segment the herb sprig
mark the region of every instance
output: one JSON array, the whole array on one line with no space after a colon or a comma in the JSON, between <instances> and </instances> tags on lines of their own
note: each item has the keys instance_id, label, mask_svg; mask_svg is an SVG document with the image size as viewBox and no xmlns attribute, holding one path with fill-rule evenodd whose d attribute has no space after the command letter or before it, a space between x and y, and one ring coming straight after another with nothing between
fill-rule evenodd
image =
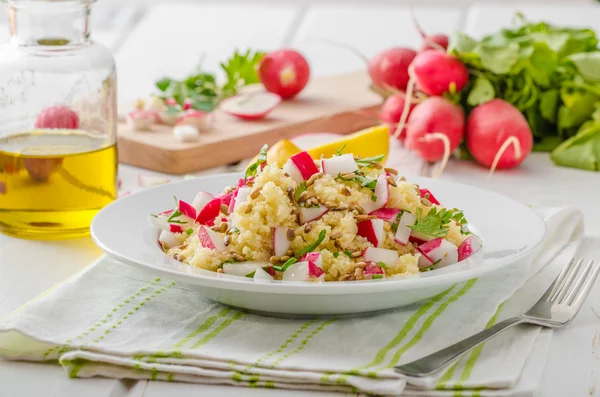
<instances>
[{"instance_id":1,"label":"herb sprig","mask_svg":"<svg viewBox=\"0 0 600 397\"><path fill-rule=\"evenodd\" d=\"M245 179L247 179L252 176L256 175L260 166L267 161L267 156L268 146L266 143L261 149L258 156L256 161L248 166L245 173Z\"/></svg>"}]
</instances>

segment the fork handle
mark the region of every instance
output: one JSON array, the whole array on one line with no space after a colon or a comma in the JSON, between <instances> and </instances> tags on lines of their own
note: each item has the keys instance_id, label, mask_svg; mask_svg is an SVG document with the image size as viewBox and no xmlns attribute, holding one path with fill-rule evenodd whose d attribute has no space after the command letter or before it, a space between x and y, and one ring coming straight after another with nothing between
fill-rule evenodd
<instances>
[{"instance_id":1,"label":"fork handle","mask_svg":"<svg viewBox=\"0 0 600 397\"><path fill-rule=\"evenodd\" d=\"M455 344L410 363L394 367L395 371L408 376L417 377L423 377L429 375L471 349L484 342L511 326L527 321L520 317L513 317L496 324Z\"/></svg>"}]
</instances>

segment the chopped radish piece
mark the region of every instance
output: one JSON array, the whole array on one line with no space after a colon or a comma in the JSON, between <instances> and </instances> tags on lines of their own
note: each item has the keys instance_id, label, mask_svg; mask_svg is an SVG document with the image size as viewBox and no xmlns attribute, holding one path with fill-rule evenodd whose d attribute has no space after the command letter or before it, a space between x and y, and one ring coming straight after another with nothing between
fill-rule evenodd
<instances>
[{"instance_id":1,"label":"chopped radish piece","mask_svg":"<svg viewBox=\"0 0 600 397\"><path fill-rule=\"evenodd\" d=\"M318 173L319 170L311 156L305 151L304 151L297 154L293 155L290 159L298 169L303 179L303 180L307 180L314 174Z\"/></svg>"},{"instance_id":2,"label":"chopped radish piece","mask_svg":"<svg viewBox=\"0 0 600 397\"><path fill-rule=\"evenodd\" d=\"M292 180L293 180L298 184L299 184L304 180L300 171L295 164L290 158L284 165L283 168L284 172L288 174Z\"/></svg>"},{"instance_id":3,"label":"chopped radish piece","mask_svg":"<svg viewBox=\"0 0 600 397\"><path fill-rule=\"evenodd\" d=\"M370 274L372 275L377 274L384 274L383 268L377 263L373 262L364 267L363 274L367 275Z\"/></svg>"},{"instance_id":4,"label":"chopped radish piece","mask_svg":"<svg viewBox=\"0 0 600 397\"><path fill-rule=\"evenodd\" d=\"M169 227L169 231L173 233L183 233L183 229L181 225L177 224L170 224Z\"/></svg>"},{"instance_id":5,"label":"chopped radish piece","mask_svg":"<svg viewBox=\"0 0 600 397\"><path fill-rule=\"evenodd\" d=\"M203 225L210 225L214 224L215 218L219 215L220 211L221 200L218 198L214 198L205 205L198 213L197 218L196 216L195 221Z\"/></svg>"},{"instance_id":6,"label":"chopped radish piece","mask_svg":"<svg viewBox=\"0 0 600 397\"><path fill-rule=\"evenodd\" d=\"M194 207L188 203L182 200L178 200L178 209L182 214L191 218L194 219L196 218L196 211Z\"/></svg>"},{"instance_id":7,"label":"chopped radish piece","mask_svg":"<svg viewBox=\"0 0 600 397\"><path fill-rule=\"evenodd\" d=\"M180 107L176 104L170 104L165 101L166 106L163 110L159 112L159 116L160 122L164 124L173 126L181 116L182 116L183 112Z\"/></svg>"},{"instance_id":8,"label":"chopped radish piece","mask_svg":"<svg viewBox=\"0 0 600 397\"><path fill-rule=\"evenodd\" d=\"M433 195L428 189L419 189L420 193L420 195L422 198L426 198L428 200L433 204L438 205L440 205L440 203Z\"/></svg>"},{"instance_id":9,"label":"chopped radish piece","mask_svg":"<svg viewBox=\"0 0 600 397\"><path fill-rule=\"evenodd\" d=\"M387 266L395 266L398 261L398 251L394 250L379 248L367 247L364 252L363 255L366 262L373 262L377 263L382 262Z\"/></svg>"},{"instance_id":10,"label":"chopped radish piece","mask_svg":"<svg viewBox=\"0 0 600 397\"><path fill-rule=\"evenodd\" d=\"M425 254L417 247L416 249L415 247L415 252L419 253L420 255L418 262L418 266L420 269L424 269L429 267L433 265L434 262Z\"/></svg>"},{"instance_id":11,"label":"chopped radish piece","mask_svg":"<svg viewBox=\"0 0 600 397\"><path fill-rule=\"evenodd\" d=\"M287 237L288 227L278 226L273 229L273 235L272 235L274 251L273 252L274 255L280 257L285 255L290 246L290 242Z\"/></svg>"},{"instance_id":12,"label":"chopped radish piece","mask_svg":"<svg viewBox=\"0 0 600 397\"><path fill-rule=\"evenodd\" d=\"M309 281L310 279L308 267L309 263L310 262L304 261L300 262L297 262L288 267L283 274L282 280L286 281Z\"/></svg>"},{"instance_id":13,"label":"chopped radish piece","mask_svg":"<svg viewBox=\"0 0 600 397\"><path fill-rule=\"evenodd\" d=\"M138 185L143 188L146 188L160 185L165 184L169 182L169 178L157 176L138 174Z\"/></svg>"},{"instance_id":14,"label":"chopped radish piece","mask_svg":"<svg viewBox=\"0 0 600 397\"><path fill-rule=\"evenodd\" d=\"M181 142L192 142L196 140L199 136L199 130L192 125L188 125L184 124L185 125L178 125L173 128L173 134L176 139Z\"/></svg>"},{"instance_id":15,"label":"chopped radish piece","mask_svg":"<svg viewBox=\"0 0 600 397\"><path fill-rule=\"evenodd\" d=\"M193 200L192 205L195 208L196 212L200 212L204 207L207 203L213 199L213 195L209 193L204 191L200 191Z\"/></svg>"},{"instance_id":16,"label":"chopped radish piece","mask_svg":"<svg viewBox=\"0 0 600 397\"><path fill-rule=\"evenodd\" d=\"M177 246L183 242L184 237L185 236L179 233L173 233L169 231L163 230L162 230L159 236L158 242L159 241L163 247L170 248Z\"/></svg>"},{"instance_id":17,"label":"chopped radish piece","mask_svg":"<svg viewBox=\"0 0 600 397\"><path fill-rule=\"evenodd\" d=\"M150 225L154 227L162 230L169 231L170 229L169 223L167 221L168 217L160 214L156 216L157 217L150 215L148 218Z\"/></svg>"},{"instance_id":18,"label":"chopped radish piece","mask_svg":"<svg viewBox=\"0 0 600 397\"><path fill-rule=\"evenodd\" d=\"M458 262L458 250L456 246L443 238L436 238L420 246L419 247L420 251L428 257L431 261L435 262L440 261L438 266L441 267Z\"/></svg>"},{"instance_id":19,"label":"chopped radish piece","mask_svg":"<svg viewBox=\"0 0 600 397\"><path fill-rule=\"evenodd\" d=\"M217 197L221 200L221 204L228 206L230 205L234 196L234 192L232 191L233 192L226 193L219 196Z\"/></svg>"},{"instance_id":20,"label":"chopped radish piece","mask_svg":"<svg viewBox=\"0 0 600 397\"><path fill-rule=\"evenodd\" d=\"M380 174L377 180L374 192L374 196L375 202L370 198L362 207L369 213L371 213L386 206L389 198L389 187L386 174Z\"/></svg>"},{"instance_id":21,"label":"chopped radish piece","mask_svg":"<svg viewBox=\"0 0 600 397\"><path fill-rule=\"evenodd\" d=\"M234 212L239 206L241 204L247 200L251 192L251 189L247 187L240 187L237 191L237 193L232 201L234 207L230 209L230 212ZM231 203L230 206L231 208Z\"/></svg>"},{"instance_id":22,"label":"chopped radish piece","mask_svg":"<svg viewBox=\"0 0 600 397\"><path fill-rule=\"evenodd\" d=\"M254 93L244 94L232 97L222 101L220 105L220 109L229 114L245 120L255 120L263 118L275 108L281 102L281 98L279 95L267 92L256 92Z\"/></svg>"},{"instance_id":23,"label":"chopped radish piece","mask_svg":"<svg viewBox=\"0 0 600 397\"><path fill-rule=\"evenodd\" d=\"M212 114L196 110L187 110L178 118L175 124L177 126L189 125L195 127L198 131L209 130L212 119Z\"/></svg>"},{"instance_id":24,"label":"chopped radish piece","mask_svg":"<svg viewBox=\"0 0 600 397\"><path fill-rule=\"evenodd\" d=\"M309 277L315 278L319 278L320 276L324 274L324 271L318 266L314 263L310 261L308 261L308 273Z\"/></svg>"},{"instance_id":25,"label":"chopped radish piece","mask_svg":"<svg viewBox=\"0 0 600 397\"><path fill-rule=\"evenodd\" d=\"M459 262L467 258L480 249L482 245L482 241L478 236L474 235L470 235L462 242L458 248L458 260Z\"/></svg>"},{"instance_id":26,"label":"chopped radish piece","mask_svg":"<svg viewBox=\"0 0 600 397\"><path fill-rule=\"evenodd\" d=\"M380 219L368 219L368 220L357 223L358 229L357 235L364 237L372 244L376 247L380 247L383 242L384 236L384 221Z\"/></svg>"},{"instance_id":27,"label":"chopped radish piece","mask_svg":"<svg viewBox=\"0 0 600 397\"><path fill-rule=\"evenodd\" d=\"M409 241L419 245L423 244L436 238L436 237L428 235L425 234L414 230L411 231L411 237L410 235Z\"/></svg>"},{"instance_id":28,"label":"chopped radish piece","mask_svg":"<svg viewBox=\"0 0 600 397\"><path fill-rule=\"evenodd\" d=\"M306 207L300 207L300 216L301 224L304 224L314 220L318 219L330 210L327 207L319 205L321 206L315 207L304 208Z\"/></svg>"},{"instance_id":29,"label":"chopped radish piece","mask_svg":"<svg viewBox=\"0 0 600 397\"><path fill-rule=\"evenodd\" d=\"M396 208L382 208L372 212L371 215L373 215L380 219L381 219L390 223L395 223L395 222L397 218L398 214L401 210Z\"/></svg>"},{"instance_id":30,"label":"chopped radish piece","mask_svg":"<svg viewBox=\"0 0 600 397\"><path fill-rule=\"evenodd\" d=\"M225 249L224 238L215 232L204 226L201 226L198 233L200 243L202 247L207 248L218 251L224 251Z\"/></svg>"},{"instance_id":31,"label":"chopped radish piece","mask_svg":"<svg viewBox=\"0 0 600 397\"><path fill-rule=\"evenodd\" d=\"M258 269L263 270L260 268L271 265L264 262L241 262L239 263L227 263L223 265L223 272L226 274L244 277L258 270Z\"/></svg>"},{"instance_id":32,"label":"chopped radish piece","mask_svg":"<svg viewBox=\"0 0 600 397\"><path fill-rule=\"evenodd\" d=\"M272 281L274 280L273 276L268 273L261 267L260 267L255 270L255 272L253 278L256 281L265 282Z\"/></svg>"},{"instance_id":33,"label":"chopped radish piece","mask_svg":"<svg viewBox=\"0 0 600 397\"><path fill-rule=\"evenodd\" d=\"M158 120L158 116L155 111L143 110L134 110L128 114L127 122L132 131L150 131L152 127Z\"/></svg>"},{"instance_id":34,"label":"chopped radish piece","mask_svg":"<svg viewBox=\"0 0 600 397\"><path fill-rule=\"evenodd\" d=\"M301 261L308 261L313 263L319 267L322 268L322 257L321 253L315 252L310 252L298 258Z\"/></svg>"},{"instance_id":35,"label":"chopped radish piece","mask_svg":"<svg viewBox=\"0 0 600 397\"><path fill-rule=\"evenodd\" d=\"M322 172L331 175L336 176L340 174L352 173L358 169L357 165L352 154L345 154L340 156L335 156L328 159L323 159L321 162Z\"/></svg>"},{"instance_id":36,"label":"chopped radish piece","mask_svg":"<svg viewBox=\"0 0 600 397\"><path fill-rule=\"evenodd\" d=\"M416 217L414 214L404 211L401 216L399 224L394 237L395 242L403 245L407 244L410 238L412 230L409 226L413 226L416 221Z\"/></svg>"}]
</instances>

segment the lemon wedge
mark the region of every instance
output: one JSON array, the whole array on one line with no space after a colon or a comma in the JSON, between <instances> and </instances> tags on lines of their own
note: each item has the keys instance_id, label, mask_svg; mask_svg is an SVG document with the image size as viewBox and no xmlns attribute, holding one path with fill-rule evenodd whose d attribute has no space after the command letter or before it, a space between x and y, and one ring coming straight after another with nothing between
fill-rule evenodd
<instances>
[{"instance_id":1,"label":"lemon wedge","mask_svg":"<svg viewBox=\"0 0 600 397\"><path fill-rule=\"evenodd\" d=\"M363 158L384 154L384 159L382 163L386 160L389 150L389 129L387 125L381 125L359 131L346 136L342 139L306 150L314 159L319 159L322 155L327 158L333 156L342 147L346 145L342 151L344 153L351 153Z\"/></svg>"}]
</instances>

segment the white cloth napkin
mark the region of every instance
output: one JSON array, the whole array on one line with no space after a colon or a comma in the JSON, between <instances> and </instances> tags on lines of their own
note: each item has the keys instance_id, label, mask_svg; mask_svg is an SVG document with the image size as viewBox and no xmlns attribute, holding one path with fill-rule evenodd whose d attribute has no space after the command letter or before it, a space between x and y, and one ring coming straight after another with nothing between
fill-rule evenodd
<instances>
[{"instance_id":1,"label":"white cloth napkin","mask_svg":"<svg viewBox=\"0 0 600 397\"><path fill-rule=\"evenodd\" d=\"M521 263L486 277L458 284L431 300L405 308L371 316L296 320L266 317L245 313L206 300L189 288L103 258L83 272L0 321L0 356L8 359L37 361L58 360L71 378L99 376L275 388L363 392L383 395L496 396L524 396L532 393L540 379L551 333L535 327L513 328L463 357L460 361L426 379L407 379L393 371L393 366L409 362L460 340L508 316L524 310L541 295L555 273L575 251L583 233L581 213L572 208L540 210L548 225L548 234L540 255L532 264ZM550 275L542 279L537 275L522 289L527 280L542 269Z\"/></svg>"}]
</instances>

